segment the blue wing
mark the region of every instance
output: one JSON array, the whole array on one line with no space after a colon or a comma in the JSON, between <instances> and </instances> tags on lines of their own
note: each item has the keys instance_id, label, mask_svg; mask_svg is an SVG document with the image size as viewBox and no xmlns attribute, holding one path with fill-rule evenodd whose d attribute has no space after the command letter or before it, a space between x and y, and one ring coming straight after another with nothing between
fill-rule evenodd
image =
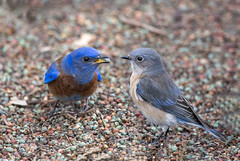
<instances>
[{"instance_id":1,"label":"blue wing","mask_svg":"<svg viewBox=\"0 0 240 161\"><path fill-rule=\"evenodd\" d=\"M44 83L47 84L55 80L56 80L60 73L58 69L58 67L56 63L57 62L55 62L50 65L52 66L50 66L45 74L45 76Z\"/></svg>"},{"instance_id":2,"label":"blue wing","mask_svg":"<svg viewBox=\"0 0 240 161\"><path fill-rule=\"evenodd\" d=\"M142 99L151 104L155 107L161 110L171 114L177 117L178 120L182 122L187 122L195 124L200 125L202 124L202 120L195 114L191 105L181 94L181 93L171 78L164 77L160 77L156 76L157 77L147 78L142 78L137 85L137 87L136 91L139 96L141 96Z\"/></svg>"},{"instance_id":3,"label":"blue wing","mask_svg":"<svg viewBox=\"0 0 240 161\"><path fill-rule=\"evenodd\" d=\"M145 77L147 78L141 78L138 84L137 83L137 88L136 90L137 94L141 96L142 99L156 107L166 112L168 111L167 107L175 105L177 100L177 96L179 92L175 93L175 91L179 91L178 90L173 84L171 88L171 86L165 86L164 88L164 84L160 85L161 83L162 82L158 82L157 78L151 77L153 78L149 78ZM160 77L159 80L162 80Z\"/></svg>"},{"instance_id":4,"label":"blue wing","mask_svg":"<svg viewBox=\"0 0 240 161\"><path fill-rule=\"evenodd\" d=\"M102 80L100 73L98 69L96 69L98 81L101 82Z\"/></svg>"}]
</instances>

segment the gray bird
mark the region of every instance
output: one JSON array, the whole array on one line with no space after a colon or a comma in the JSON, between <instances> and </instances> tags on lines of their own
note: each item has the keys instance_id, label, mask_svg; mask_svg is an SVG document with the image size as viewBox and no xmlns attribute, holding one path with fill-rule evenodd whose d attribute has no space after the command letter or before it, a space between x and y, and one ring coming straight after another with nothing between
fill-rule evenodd
<instances>
[{"instance_id":1,"label":"gray bird","mask_svg":"<svg viewBox=\"0 0 240 161\"><path fill-rule=\"evenodd\" d=\"M162 129L162 132L153 144L154 144L162 137L166 137L168 130L170 126L177 126L180 124L186 124L196 126L201 128L205 130L211 134L218 139L224 142L226 141L225 136L215 129L212 126L205 122L194 112L193 107L188 100L184 97L179 89L174 82L170 77L167 72L163 64L159 55L156 50L148 48L140 48L133 51L127 56L123 56L122 58L131 61L132 73L130 80L130 94L134 102L138 107L142 113L149 121L155 125L160 125Z\"/></svg>"}]
</instances>

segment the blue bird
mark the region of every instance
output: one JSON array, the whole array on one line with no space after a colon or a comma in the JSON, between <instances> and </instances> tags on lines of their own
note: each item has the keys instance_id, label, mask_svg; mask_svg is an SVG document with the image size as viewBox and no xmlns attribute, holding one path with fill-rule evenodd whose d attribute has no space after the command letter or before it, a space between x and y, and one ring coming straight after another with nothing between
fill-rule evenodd
<instances>
[{"instance_id":1,"label":"blue bird","mask_svg":"<svg viewBox=\"0 0 240 161\"><path fill-rule=\"evenodd\" d=\"M98 67L101 63L108 63L110 62L109 58L101 55L96 49L89 47L82 47L59 59L52 63L45 74L45 78L44 83L47 84L50 92L57 100L55 104L54 109L50 114L50 116L55 112L58 101L65 102L79 101L83 99L87 99L85 111L88 109L88 98L94 93L97 88L98 84L101 80L101 76L99 72Z\"/></svg>"},{"instance_id":2,"label":"blue bird","mask_svg":"<svg viewBox=\"0 0 240 161\"><path fill-rule=\"evenodd\" d=\"M138 107L144 116L152 123L156 125L160 125L162 129L162 132L153 144L154 144L162 137L166 137L168 130L170 126L176 126L180 124L186 124L191 125L202 128L211 134L218 139L224 142L226 141L225 136L215 129L212 126L205 122L194 112L193 107L188 100L184 97L179 89L174 82L170 77L167 72L162 62L159 54L155 50L148 48L140 48L133 51L127 56L123 56L122 58L131 61L132 73L130 80L130 94L134 102Z\"/></svg>"}]
</instances>

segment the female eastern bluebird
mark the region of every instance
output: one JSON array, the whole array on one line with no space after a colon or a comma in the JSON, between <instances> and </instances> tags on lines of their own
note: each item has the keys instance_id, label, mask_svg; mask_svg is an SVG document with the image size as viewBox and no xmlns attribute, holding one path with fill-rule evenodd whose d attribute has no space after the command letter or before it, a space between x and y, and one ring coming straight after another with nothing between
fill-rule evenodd
<instances>
[{"instance_id":1,"label":"female eastern bluebird","mask_svg":"<svg viewBox=\"0 0 240 161\"><path fill-rule=\"evenodd\" d=\"M86 107L84 111L88 110L88 98L94 93L97 88L98 82L102 81L101 80L101 76L97 67L102 63L109 63L110 61L108 57L103 57L96 49L89 47L84 47L76 50L65 56L60 58L54 62L50 66L45 74L45 78L44 83L47 84L50 91L57 100L55 104L54 109L50 114L50 117L55 111L57 105L59 101L63 102L67 102L78 101L87 98Z\"/></svg>"},{"instance_id":2,"label":"female eastern bluebird","mask_svg":"<svg viewBox=\"0 0 240 161\"><path fill-rule=\"evenodd\" d=\"M179 124L187 124L199 127L209 132L215 137L220 140L226 142L225 136L215 129L210 125L205 122L194 112L193 107L188 101L182 94L174 82L170 77L167 72L162 62L159 54L155 50L148 48L139 48L130 53L130 55L121 58L126 59L131 62L131 66L133 71L130 80L130 94L133 100L137 105L145 117L151 122L156 125L161 125L162 129L162 133L160 135L156 140L154 144L163 136L165 137L167 133L170 126L176 126Z\"/></svg>"}]
</instances>

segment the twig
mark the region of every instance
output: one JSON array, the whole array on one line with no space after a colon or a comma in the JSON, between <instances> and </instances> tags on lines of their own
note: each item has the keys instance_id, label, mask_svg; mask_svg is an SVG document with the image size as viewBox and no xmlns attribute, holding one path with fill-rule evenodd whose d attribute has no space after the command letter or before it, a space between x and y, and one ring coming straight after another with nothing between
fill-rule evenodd
<instances>
[{"instance_id":1,"label":"twig","mask_svg":"<svg viewBox=\"0 0 240 161\"><path fill-rule=\"evenodd\" d=\"M41 103L44 104L53 103L57 101L55 100L45 100L47 101L41 100L37 100L33 101L27 101L28 105L32 105Z\"/></svg>"},{"instance_id":2,"label":"twig","mask_svg":"<svg viewBox=\"0 0 240 161\"><path fill-rule=\"evenodd\" d=\"M124 23L134 26L143 28L147 30L156 34L158 34L165 37L167 36L165 32L159 29L148 24L143 23L138 21L134 19L129 19L124 16L120 15L119 17L120 21L122 21Z\"/></svg>"},{"instance_id":3,"label":"twig","mask_svg":"<svg viewBox=\"0 0 240 161\"><path fill-rule=\"evenodd\" d=\"M12 161L13 160L14 160L11 154L9 152L8 154Z\"/></svg>"},{"instance_id":4,"label":"twig","mask_svg":"<svg viewBox=\"0 0 240 161\"><path fill-rule=\"evenodd\" d=\"M128 140L130 137L125 138L117 139L117 142L122 141Z\"/></svg>"}]
</instances>

